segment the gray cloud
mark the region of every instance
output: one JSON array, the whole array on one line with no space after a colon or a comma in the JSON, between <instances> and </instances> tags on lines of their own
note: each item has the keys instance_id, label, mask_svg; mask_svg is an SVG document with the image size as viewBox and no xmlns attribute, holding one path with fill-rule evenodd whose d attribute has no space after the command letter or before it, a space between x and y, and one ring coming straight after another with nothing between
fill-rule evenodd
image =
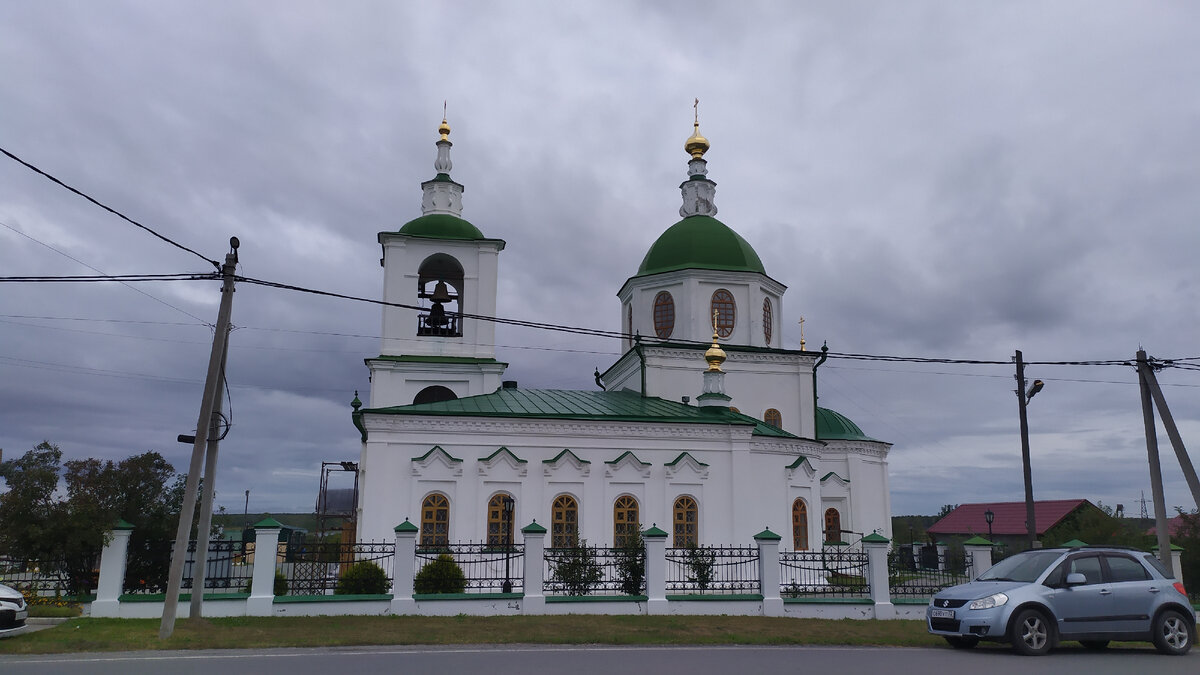
<instances>
[{"instance_id":1,"label":"gray cloud","mask_svg":"<svg viewBox=\"0 0 1200 675\"><path fill-rule=\"evenodd\" d=\"M7 67L0 145L162 232L218 260L237 234L244 275L368 297L381 294L377 231L393 230L419 213L419 182L432 176L434 130L448 99L457 179L467 186L464 216L509 246L501 256L500 315L615 330L621 322L615 292L677 213L693 96L698 96L721 217L755 246L772 276L787 284L785 346L798 347L801 314L808 344L846 352L1006 359L1019 347L1030 361L1129 358L1140 344L1158 356L1197 356L1199 173L1197 10L1189 5L1133 7L1107 2L972 6L936 3L815 5L660 3L411 6L381 2L334 8L307 2L172 4L40 2L0 7L0 59ZM71 456L117 457L158 448L182 470L188 450L173 439L194 426L218 296L216 283L138 285L161 302L119 285L4 285L0 300L0 442L9 457L49 437ZM357 456L348 400L368 387L362 359L379 353L379 313L376 307L243 284L236 294L229 378L236 426L222 447L218 498L236 511L247 488L255 511L308 509L316 495L318 462ZM934 512L941 503L1022 498L1012 369L830 361L821 371L821 403L850 415L869 433L890 441L895 512ZM1048 383L1030 409L1038 497L1084 497L1128 504L1148 485L1136 381L1131 369L1038 366L1028 372ZM108 273L206 271L207 263L163 244L11 162L0 163L0 250L4 274L84 274L89 269L14 230ZM612 341L500 326L497 352L523 386L590 388L592 367L605 368L620 347ZM1200 380L1176 369L1160 375L1187 438L1197 438ZM1185 503L1188 494L1168 453L1168 503Z\"/></svg>"}]
</instances>

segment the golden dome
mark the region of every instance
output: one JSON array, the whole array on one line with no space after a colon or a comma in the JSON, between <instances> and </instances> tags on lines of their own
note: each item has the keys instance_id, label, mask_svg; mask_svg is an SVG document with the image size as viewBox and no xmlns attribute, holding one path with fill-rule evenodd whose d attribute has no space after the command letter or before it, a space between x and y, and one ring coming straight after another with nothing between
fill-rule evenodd
<instances>
[{"instance_id":1,"label":"golden dome","mask_svg":"<svg viewBox=\"0 0 1200 675\"><path fill-rule=\"evenodd\" d=\"M710 147L710 143L705 137L700 134L697 121L694 125L694 132L685 142L685 151L689 153L693 159L700 159Z\"/></svg>"},{"instance_id":2,"label":"golden dome","mask_svg":"<svg viewBox=\"0 0 1200 675\"><path fill-rule=\"evenodd\" d=\"M712 346L705 352L704 357L709 366L706 372L721 372L721 365L726 359L726 353L722 350L717 341L719 336L714 332Z\"/></svg>"},{"instance_id":3,"label":"golden dome","mask_svg":"<svg viewBox=\"0 0 1200 675\"><path fill-rule=\"evenodd\" d=\"M448 140L448 136L451 130L446 118L444 117L437 131L440 133L440 140Z\"/></svg>"}]
</instances>

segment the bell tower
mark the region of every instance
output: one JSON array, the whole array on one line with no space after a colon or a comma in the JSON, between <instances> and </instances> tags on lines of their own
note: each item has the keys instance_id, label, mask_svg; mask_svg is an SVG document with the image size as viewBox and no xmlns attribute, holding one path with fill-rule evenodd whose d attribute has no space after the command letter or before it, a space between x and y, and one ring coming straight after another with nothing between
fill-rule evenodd
<instances>
[{"instance_id":1,"label":"bell tower","mask_svg":"<svg viewBox=\"0 0 1200 675\"><path fill-rule=\"evenodd\" d=\"M451 179L450 127L445 117L438 129L435 177L422 183L422 215L404 224L398 231L379 232L378 240L382 248L381 264L384 269L384 301L402 306L384 306L382 314L382 342L379 357L366 359L372 382L369 407L384 407L432 402L492 392L499 387L506 364L495 361L494 322L479 318L495 316L499 252L506 246L503 240L486 238L477 227L461 217L464 186Z\"/></svg>"}]
</instances>

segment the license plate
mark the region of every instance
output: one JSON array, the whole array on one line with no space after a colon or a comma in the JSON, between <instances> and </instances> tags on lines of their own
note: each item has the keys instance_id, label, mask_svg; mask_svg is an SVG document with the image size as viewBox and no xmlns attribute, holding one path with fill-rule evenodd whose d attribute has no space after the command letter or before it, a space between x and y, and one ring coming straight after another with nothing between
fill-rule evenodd
<instances>
[{"instance_id":1,"label":"license plate","mask_svg":"<svg viewBox=\"0 0 1200 675\"><path fill-rule=\"evenodd\" d=\"M931 618L954 618L955 614L954 610L942 609L931 609Z\"/></svg>"}]
</instances>

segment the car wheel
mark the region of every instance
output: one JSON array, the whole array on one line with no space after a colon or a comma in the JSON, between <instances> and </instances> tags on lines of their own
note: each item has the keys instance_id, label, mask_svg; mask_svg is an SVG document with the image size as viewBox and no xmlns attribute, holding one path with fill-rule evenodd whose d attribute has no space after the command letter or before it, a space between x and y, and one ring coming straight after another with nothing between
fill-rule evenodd
<instances>
[{"instance_id":1,"label":"car wheel","mask_svg":"<svg viewBox=\"0 0 1200 675\"><path fill-rule=\"evenodd\" d=\"M1169 609L1156 616L1152 629L1153 643L1160 653L1172 655L1182 655L1189 651L1192 640L1192 633L1187 618L1177 610Z\"/></svg>"},{"instance_id":2,"label":"car wheel","mask_svg":"<svg viewBox=\"0 0 1200 675\"><path fill-rule=\"evenodd\" d=\"M1034 609L1026 609L1019 612L1010 625L1009 638L1015 651L1025 656L1038 656L1048 654L1052 645L1052 629L1046 617L1041 611Z\"/></svg>"},{"instance_id":3,"label":"car wheel","mask_svg":"<svg viewBox=\"0 0 1200 675\"><path fill-rule=\"evenodd\" d=\"M1110 640L1081 640L1080 643L1085 649L1096 651L1105 649L1109 644Z\"/></svg>"},{"instance_id":4,"label":"car wheel","mask_svg":"<svg viewBox=\"0 0 1200 675\"><path fill-rule=\"evenodd\" d=\"M944 636L945 640L955 649L971 649L977 646L979 642L979 639L974 637L950 636Z\"/></svg>"}]
</instances>

